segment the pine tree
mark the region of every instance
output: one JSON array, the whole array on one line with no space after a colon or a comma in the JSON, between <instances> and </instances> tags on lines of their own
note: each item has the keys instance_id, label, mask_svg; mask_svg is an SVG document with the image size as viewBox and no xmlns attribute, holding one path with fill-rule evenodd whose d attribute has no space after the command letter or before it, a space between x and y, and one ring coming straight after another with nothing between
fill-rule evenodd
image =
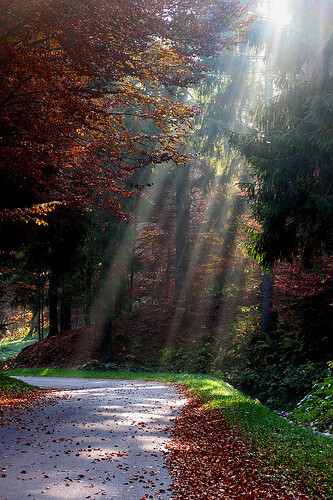
<instances>
[{"instance_id":1,"label":"pine tree","mask_svg":"<svg viewBox=\"0 0 333 500\"><path fill-rule=\"evenodd\" d=\"M273 98L258 108L254 116L255 125L250 134L228 133L230 142L247 160L252 178L243 184L251 205L253 216L258 225L249 229L251 254L259 260L264 268L270 268L278 260L291 260L300 255L304 267L311 267L319 256L333 251L333 228L332 224L333 208L333 140L331 131L333 120L333 81L332 74L333 38L331 31L333 8L329 0L318 3L308 1L300 3L295 1L293 5L293 22L286 27L280 45L272 56L272 64L276 73L275 81L278 92Z\"/></svg>"}]
</instances>

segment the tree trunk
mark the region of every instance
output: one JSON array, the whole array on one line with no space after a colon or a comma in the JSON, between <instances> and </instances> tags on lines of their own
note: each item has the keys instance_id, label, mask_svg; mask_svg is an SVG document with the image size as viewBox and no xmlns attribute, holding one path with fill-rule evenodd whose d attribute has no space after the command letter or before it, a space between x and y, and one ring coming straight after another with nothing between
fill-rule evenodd
<instances>
[{"instance_id":1,"label":"tree trunk","mask_svg":"<svg viewBox=\"0 0 333 500\"><path fill-rule=\"evenodd\" d=\"M41 294L41 340L45 339L44 338L44 315L45 297L44 286L44 282L42 283Z\"/></svg>"},{"instance_id":2,"label":"tree trunk","mask_svg":"<svg viewBox=\"0 0 333 500\"><path fill-rule=\"evenodd\" d=\"M169 244L168 248L167 261L165 273L165 300L168 301L169 301L170 293L171 273L171 249Z\"/></svg>"},{"instance_id":3,"label":"tree trunk","mask_svg":"<svg viewBox=\"0 0 333 500\"><path fill-rule=\"evenodd\" d=\"M49 336L54 336L58 334L58 277L56 272L52 269L49 282L49 319L50 323L49 332Z\"/></svg>"},{"instance_id":4,"label":"tree trunk","mask_svg":"<svg viewBox=\"0 0 333 500\"><path fill-rule=\"evenodd\" d=\"M113 348L112 344L113 344L112 340L113 336L113 323L112 319L108 319L105 323L103 327L102 340L102 348L105 360L112 361L113 357Z\"/></svg>"},{"instance_id":5,"label":"tree trunk","mask_svg":"<svg viewBox=\"0 0 333 500\"><path fill-rule=\"evenodd\" d=\"M132 311L133 301L134 280L135 270L135 257L137 238L137 224L135 220L133 227L131 245L131 256L130 267L129 280L128 301L128 309L130 313Z\"/></svg>"},{"instance_id":6,"label":"tree trunk","mask_svg":"<svg viewBox=\"0 0 333 500\"><path fill-rule=\"evenodd\" d=\"M30 326L27 338L32 337L37 330L39 334L40 326L40 305L38 305L38 309L33 312L33 315L30 322Z\"/></svg>"},{"instance_id":7,"label":"tree trunk","mask_svg":"<svg viewBox=\"0 0 333 500\"><path fill-rule=\"evenodd\" d=\"M71 307L70 298L67 293L63 290L62 289L61 296L60 318L60 330L61 332L70 330L71 328L71 321L72 311Z\"/></svg>"},{"instance_id":8,"label":"tree trunk","mask_svg":"<svg viewBox=\"0 0 333 500\"><path fill-rule=\"evenodd\" d=\"M271 331L275 329L277 321L277 311L273 311L273 287L271 273L265 271L262 275L262 330Z\"/></svg>"},{"instance_id":9,"label":"tree trunk","mask_svg":"<svg viewBox=\"0 0 333 500\"><path fill-rule=\"evenodd\" d=\"M271 274L268 272L264 272L262 275L262 330L266 330L268 331L272 329L274 325L273 310L272 312L273 303L272 299L273 293L273 288ZM269 56L267 56L265 64L265 97L267 100L272 99L273 95L273 80L271 66L271 60ZM270 14L272 5L271 1L267 1L267 7L268 17Z\"/></svg>"},{"instance_id":10,"label":"tree trunk","mask_svg":"<svg viewBox=\"0 0 333 500\"><path fill-rule=\"evenodd\" d=\"M40 342L42 340L41 335L41 304L39 300L38 309L38 338Z\"/></svg>"},{"instance_id":11,"label":"tree trunk","mask_svg":"<svg viewBox=\"0 0 333 500\"><path fill-rule=\"evenodd\" d=\"M91 291L92 285L92 276L88 269L86 271L85 275L86 279L85 281L86 291L85 310L84 319L86 326L90 326L91 324L91 316L90 316L92 301L92 295Z\"/></svg>"}]
</instances>

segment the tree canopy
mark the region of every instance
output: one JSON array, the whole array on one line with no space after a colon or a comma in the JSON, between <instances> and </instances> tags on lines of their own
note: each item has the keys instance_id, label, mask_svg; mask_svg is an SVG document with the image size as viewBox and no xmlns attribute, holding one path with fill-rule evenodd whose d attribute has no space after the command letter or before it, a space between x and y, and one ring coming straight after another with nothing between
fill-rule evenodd
<instances>
[{"instance_id":1,"label":"tree canopy","mask_svg":"<svg viewBox=\"0 0 333 500\"><path fill-rule=\"evenodd\" d=\"M42 224L44 215L58 203L106 208L121 217L121 197L128 197L136 186L129 184L130 175L140 166L172 160L177 164L185 163L184 155L178 151L177 145L183 141L195 110L178 102L169 95L160 93L165 86L171 91L176 86L185 86L198 80L207 68L198 61L197 55L217 53L222 47L234 45L236 33L244 28L245 10L234 2L173 0L155 1L118 0L114 2L103 0L54 0L14 1L2 0L0 8L1 28L0 165L2 220L35 220ZM153 123L154 132L149 134L141 130L143 122ZM233 33L225 37L220 36L221 31Z\"/></svg>"}]
</instances>

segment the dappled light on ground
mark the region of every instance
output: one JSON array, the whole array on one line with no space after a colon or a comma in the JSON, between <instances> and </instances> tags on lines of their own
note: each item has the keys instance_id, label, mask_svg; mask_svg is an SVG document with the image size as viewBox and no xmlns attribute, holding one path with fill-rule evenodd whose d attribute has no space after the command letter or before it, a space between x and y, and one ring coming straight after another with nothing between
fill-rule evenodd
<instances>
[{"instance_id":1,"label":"dappled light on ground","mask_svg":"<svg viewBox=\"0 0 333 500\"><path fill-rule=\"evenodd\" d=\"M153 495L156 499L171 499L170 478L164 463L165 447L169 440L167 433L170 420L185 401L171 386L141 381L126 381L67 379L33 379L32 382L46 387L61 387L61 391L56 391L57 398L50 399L44 407L31 405L24 410L15 412L0 430L0 453L1 465L0 490L7 500L22 498L46 499L97 498L104 496L109 499L135 500Z\"/></svg>"}]
</instances>

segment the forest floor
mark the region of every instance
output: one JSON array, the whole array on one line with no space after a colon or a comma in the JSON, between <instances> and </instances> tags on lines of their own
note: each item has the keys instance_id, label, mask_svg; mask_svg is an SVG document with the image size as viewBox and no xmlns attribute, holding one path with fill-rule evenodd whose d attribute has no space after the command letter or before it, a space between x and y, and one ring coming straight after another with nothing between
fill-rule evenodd
<instances>
[{"instance_id":1,"label":"forest floor","mask_svg":"<svg viewBox=\"0 0 333 500\"><path fill-rule=\"evenodd\" d=\"M293 499L305 500L329 498L324 493L317 490L315 496L307 490L306 480L295 480L282 465L278 467L269 467L265 458L265 453L260 450L253 450L250 442L240 430L222 417L220 412L210 410L200 399L192 398L174 424L172 434L173 440L170 446L170 453L167 460L174 479L174 486L177 492L177 499L181 500L216 499L236 500L241 499L274 499L278 500Z\"/></svg>"}]
</instances>

